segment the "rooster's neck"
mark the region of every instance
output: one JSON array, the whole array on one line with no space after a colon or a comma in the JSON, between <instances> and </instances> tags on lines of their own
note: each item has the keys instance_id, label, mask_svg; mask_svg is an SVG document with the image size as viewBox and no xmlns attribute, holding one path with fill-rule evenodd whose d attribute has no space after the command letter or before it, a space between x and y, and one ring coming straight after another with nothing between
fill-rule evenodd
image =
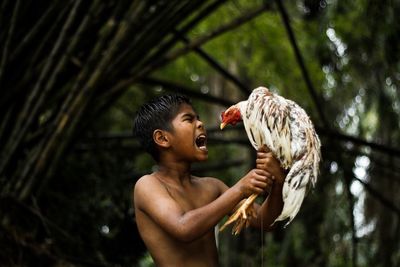
<instances>
[{"instance_id":1,"label":"rooster's neck","mask_svg":"<svg viewBox=\"0 0 400 267\"><path fill-rule=\"evenodd\" d=\"M242 101L237 103L236 105L237 107L240 111L242 115L245 114L247 107L247 105L248 101L246 100L247 101Z\"/></svg>"}]
</instances>

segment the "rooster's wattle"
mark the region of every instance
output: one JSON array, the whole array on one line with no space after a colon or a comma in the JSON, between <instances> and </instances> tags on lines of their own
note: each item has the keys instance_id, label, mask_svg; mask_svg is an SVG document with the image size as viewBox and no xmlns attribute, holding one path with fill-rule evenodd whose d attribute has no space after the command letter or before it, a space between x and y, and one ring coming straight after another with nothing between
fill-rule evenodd
<instances>
[{"instance_id":1,"label":"rooster's wattle","mask_svg":"<svg viewBox=\"0 0 400 267\"><path fill-rule=\"evenodd\" d=\"M296 103L271 92L266 87L257 87L250 95L248 100L240 102L232 106L222 113L221 130L228 124L235 125L238 121L243 121L247 135L253 147L257 150L265 145L280 162L282 168L288 171L282 190L282 195L284 204L282 212L275 221L282 221L288 219L286 225L290 223L297 214L301 206L309 187L315 185L319 171L319 163L321 158L320 149L320 141L315 131L313 124L304 110ZM248 224L248 218L255 215L251 208L257 195L251 195L235 212L226 222L222 227L221 231L229 224L236 221L236 225L233 229L234 234L238 234L244 226Z\"/></svg>"}]
</instances>

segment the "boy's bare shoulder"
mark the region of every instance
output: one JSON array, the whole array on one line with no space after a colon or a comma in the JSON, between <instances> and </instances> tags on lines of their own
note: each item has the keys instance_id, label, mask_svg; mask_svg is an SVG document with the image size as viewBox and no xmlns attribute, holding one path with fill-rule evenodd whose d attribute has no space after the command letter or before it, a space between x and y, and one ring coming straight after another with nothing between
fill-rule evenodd
<instances>
[{"instance_id":1,"label":"boy's bare shoulder","mask_svg":"<svg viewBox=\"0 0 400 267\"><path fill-rule=\"evenodd\" d=\"M136 201L140 198L150 196L157 193L160 189L159 190L160 186L158 181L154 175L148 174L149 175L145 175L138 179L134 186L133 192L133 196Z\"/></svg>"},{"instance_id":2,"label":"boy's bare shoulder","mask_svg":"<svg viewBox=\"0 0 400 267\"><path fill-rule=\"evenodd\" d=\"M138 179L134 187L134 193L136 193L143 190L150 191L151 191L154 186L158 184L158 182L155 176L151 174L147 174Z\"/></svg>"}]
</instances>

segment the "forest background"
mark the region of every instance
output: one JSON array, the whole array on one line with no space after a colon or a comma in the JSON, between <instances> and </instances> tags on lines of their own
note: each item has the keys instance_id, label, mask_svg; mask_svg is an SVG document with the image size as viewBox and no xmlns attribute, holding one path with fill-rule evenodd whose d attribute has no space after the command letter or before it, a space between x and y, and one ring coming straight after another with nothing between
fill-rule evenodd
<instances>
[{"instance_id":1,"label":"forest background","mask_svg":"<svg viewBox=\"0 0 400 267\"><path fill-rule=\"evenodd\" d=\"M263 1L169 0L51 1L3 0L0 5L0 241L0 266L152 266L151 260L137 232L132 204L132 189L138 177L153 170L154 163L141 149L131 132L133 116L140 105L156 96L170 91L189 95L207 128L209 136L209 161L193 167L195 174L218 177L230 186L254 164L254 153L242 127L230 127L222 132L218 130L220 112L233 103L246 98L254 87L264 86L298 103L310 114L322 142L321 174L316 188L308 195L298 216L288 227L264 234L250 229L235 237L228 231L219 234L218 241L222 266L383 266L400 266L400 101L398 88L400 84L400 0L325 0Z\"/></svg>"}]
</instances>

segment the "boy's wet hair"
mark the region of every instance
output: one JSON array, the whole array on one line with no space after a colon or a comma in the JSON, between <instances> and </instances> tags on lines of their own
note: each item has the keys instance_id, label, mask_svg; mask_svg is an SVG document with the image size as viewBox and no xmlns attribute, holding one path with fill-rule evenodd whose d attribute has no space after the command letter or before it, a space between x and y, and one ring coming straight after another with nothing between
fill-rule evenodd
<instances>
[{"instance_id":1,"label":"boy's wet hair","mask_svg":"<svg viewBox=\"0 0 400 267\"><path fill-rule=\"evenodd\" d=\"M185 96L177 94L169 94L167 95L163 95L154 99L140 107L133 121L133 133L140 143L143 148L157 161L159 160L159 152L153 139L153 132L157 129L171 131L172 127L171 123L173 119L177 114L181 105L184 104L192 105L190 99Z\"/></svg>"}]
</instances>

